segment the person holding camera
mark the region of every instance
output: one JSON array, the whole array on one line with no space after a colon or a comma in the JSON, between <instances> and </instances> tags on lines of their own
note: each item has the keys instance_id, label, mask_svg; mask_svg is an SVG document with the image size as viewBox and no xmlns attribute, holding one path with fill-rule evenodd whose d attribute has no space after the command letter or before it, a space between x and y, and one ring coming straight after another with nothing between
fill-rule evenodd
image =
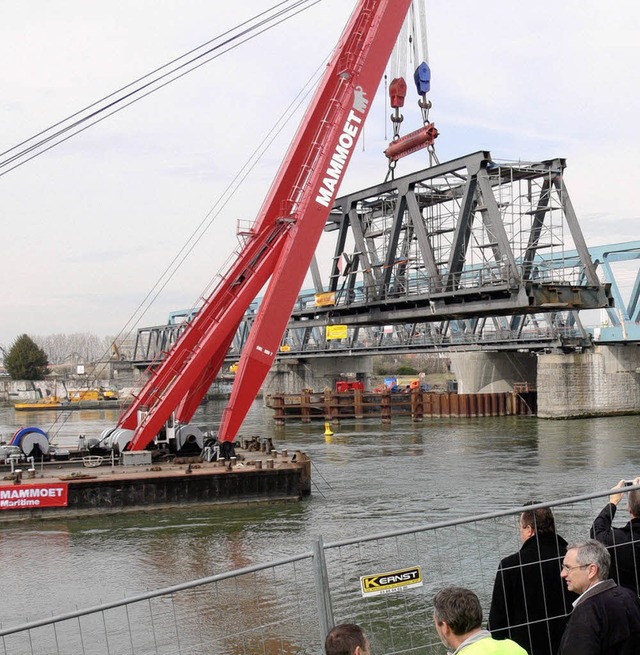
<instances>
[{"instance_id":1,"label":"person holding camera","mask_svg":"<svg viewBox=\"0 0 640 655\"><path fill-rule=\"evenodd\" d=\"M591 538L595 539L607 547L611 556L611 567L610 576L617 583L634 591L636 595L640 595L640 489L633 489L628 492L627 507L631 519L624 527L616 528L612 525L619 504L623 497L625 486L640 485L640 476L633 480L622 480L612 489L620 491L609 496L609 501L594 521L590 533Z\"/></svg>"}]
</instances>

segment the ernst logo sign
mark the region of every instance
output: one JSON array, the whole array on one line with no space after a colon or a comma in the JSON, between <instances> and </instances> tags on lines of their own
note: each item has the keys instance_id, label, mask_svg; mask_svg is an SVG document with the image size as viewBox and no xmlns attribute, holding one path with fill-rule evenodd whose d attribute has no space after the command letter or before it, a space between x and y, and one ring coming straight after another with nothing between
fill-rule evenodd
<instances>
[{"instance_id":1,"label":"ernst logo sign","mask_svg":"<svg viewBox=\"0 0 640 655\"><path fill-rule=\"evenodd\" d=\"M360 577L362 596L365 597L395 592L414 587L419 587L423 585L423 580L420 566L384 573Z\"/></svg>"}]
</instances>

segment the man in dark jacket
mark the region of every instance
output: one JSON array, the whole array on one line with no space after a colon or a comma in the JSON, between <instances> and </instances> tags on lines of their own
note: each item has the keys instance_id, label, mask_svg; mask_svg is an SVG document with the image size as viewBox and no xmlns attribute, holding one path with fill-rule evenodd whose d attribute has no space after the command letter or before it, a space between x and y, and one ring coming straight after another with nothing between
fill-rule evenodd
<instances>
[{"instance_id":1,"label":"man in dark jacket","mask_svg":"<svg viewBox=\"0 0 640 655\"><path fill-rule=\"evenodd\" d=\"M495 639L509 638L515 641L531 655L555 655L566 624L574 595L568 594L560 576L561 562L566 550L567 542L555 532L555 522L551 508L539 508L523 512L520 517L520 531L523 544L520 551L503 559L500 563L495 580L489 616L488 627Z\"/></svg>"},{"instance_id":2,"label":"man in dark jacket","mask_svg":"<svg viewBox=\"0 0 640 655\"><path fill-rule=\"evenodd\" d=\"M574 603L574 608L561 641L558 655L640 655L640 599L629 589L619 586L612 579L607 579L611 558L605 546L596 540L590 540L569 545L564 560L561 574L569 590L581 594Z\"/></svg>"},{"instance_id":3,"label":"man in dark jacket","mask_svg":"<svg viewBox=\"0 0 640 655\"><path fill-rule=\"evenodd\" d=\"M596 518L591 529L591 537L608 547L612 562L610 575L615 582L634 591L636 595L640 595L640 490L635 489L628 492L628 509L631 519L623 528L614 528L612 524L618 506L623 496L623 489L626 483L622 479L614 489L620 489L619 493L610 495L609 502ZM633 481L634 485L640 484L640 476Z\"/></svg>"}]
</instances>

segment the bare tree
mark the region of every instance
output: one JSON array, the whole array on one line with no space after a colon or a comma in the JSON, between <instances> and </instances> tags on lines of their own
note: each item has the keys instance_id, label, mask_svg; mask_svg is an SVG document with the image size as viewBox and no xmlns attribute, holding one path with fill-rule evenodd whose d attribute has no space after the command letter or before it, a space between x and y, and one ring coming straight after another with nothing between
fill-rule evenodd
<instances>
[{"instance_id":1,"label":"bare tree","mask_svg":"<svg viewBox=\"0 0 640 655\"><path fill-rule=\"evenodd\" d=\"M46 353L51 364L75 364L107 360L111 357L111 344L113 339L109 337L102 338L90 333L82 333L64 334L60 333L46 336L33 336L32 338Z\"/></svg>"}]
</instances>

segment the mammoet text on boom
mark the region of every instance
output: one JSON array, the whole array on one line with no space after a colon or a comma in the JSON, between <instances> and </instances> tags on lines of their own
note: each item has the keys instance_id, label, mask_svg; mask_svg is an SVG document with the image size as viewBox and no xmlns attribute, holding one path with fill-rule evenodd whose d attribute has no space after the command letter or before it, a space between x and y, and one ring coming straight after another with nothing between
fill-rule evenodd
<instances>
[{"instance_id":1,"label":"mammoet text on boom","mask_svg":"<svg viewBox=\"0 0 640 655\"><path fill-rule=\"evenodd\" d=\"M357 139L363 120L356 112L363 114L366 109L368 102L362 87L358 86L354 91L354 103L345 124L334 153L316 198L316 202L325 207L330 206L343 173L345 164L351 150Z\"/></svg>"}]
</instances>

